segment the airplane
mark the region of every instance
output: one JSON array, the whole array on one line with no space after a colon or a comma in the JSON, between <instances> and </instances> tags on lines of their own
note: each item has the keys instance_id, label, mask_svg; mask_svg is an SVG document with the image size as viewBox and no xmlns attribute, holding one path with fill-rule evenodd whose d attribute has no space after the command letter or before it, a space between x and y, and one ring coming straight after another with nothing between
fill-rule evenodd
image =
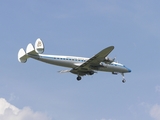
<instances>
[{"instance_id":1,"label":"airplane","mask_svg":"<svg viewBox=\"0 0 160 120\"><path fill-rule=\"evenodd\" d=\"M115 58L113 59L109 59L111 58L107 57L114 48L114 46L110 46L104 49L92 57L90 58L74 56L55 55L51 55L43 54L44 50L44 44L43 42L39 37L36 41L34 47L30 42L28 45L26 49L26 51L22 48L19 50L18 55L18 61L22 63L25 63L29 57L39 61L54 65L66 67L71 68L70 70L62 70L58 72L61 73L65 73L69 72L77 75L77 79L79 82L82 78L82 76L88 75L92 75L98 71L110 72L115 75L116 75L119 73L121 73L123 78L122 81L124 84L126 81L124 75L124 73L130 73L131 71L131 70L121 63L115 62Z\"/></svg>"}]
</instances>

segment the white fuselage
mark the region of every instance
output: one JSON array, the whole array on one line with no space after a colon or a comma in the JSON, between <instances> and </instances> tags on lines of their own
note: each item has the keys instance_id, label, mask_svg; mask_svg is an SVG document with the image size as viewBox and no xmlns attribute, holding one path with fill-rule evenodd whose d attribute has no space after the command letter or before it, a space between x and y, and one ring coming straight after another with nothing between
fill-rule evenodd
<instances>
[{"instance_id":1,"label":"white fuselage","mask_svg":"<svg viewBox=\"0 0 160 120\"><path fill-rule=\"evenodd\" d=\"M79 66L88 60L89 60L89 58L83 57L69 56L53 55L40 54L36 55L31 55L29 54L28 56L34 59L47 63L51 64L65 67L74 68ZM94 70L102 71L111 72L124 73L131 72L131 70L126 67L122 64L115 62L110 63L112 64L107 64L103 62L101 62L100 65L92 68Z\"/></svg>"}]
</instances>

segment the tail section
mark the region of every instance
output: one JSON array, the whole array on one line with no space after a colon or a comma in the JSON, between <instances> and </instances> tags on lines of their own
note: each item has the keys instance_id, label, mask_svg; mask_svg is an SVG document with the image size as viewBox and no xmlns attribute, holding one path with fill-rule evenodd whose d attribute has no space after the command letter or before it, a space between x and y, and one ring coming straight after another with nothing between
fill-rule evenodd
<instances>
[{"instance_id":1,"label":"tail section","mask_svg":"<svg viewBox=\"0 0 160 120\"><path fill-rule=\"evenodd\" d=\"M25 63L29 57L29 53L31 55L35 55L42 54L44 51L44 45L41 39L38 38L35 43L35 46L33 46L30 42L28 45L26 49L26 51L22 48L19 50L18 55L18 61L22 63Z\"/></svg>"},{"instance_id":2,"label":"tail section","mask_svg":"<svg viewBox=\"0 0 160 120\"><path fill-rule=\"evenodd\" d=\"M29 43L26 49L26 53L29 54L37 54L37 51L36 53L35 49L31 43Z\"/></svg>"},{"instance_id":3,"label":"tail section","mask_svg":"<svg viewBox=\"0 0 160 120\"><path fill-rule=\"evenodd\" d=\"M27 60L28 56L24 50L25 49L21 48L18 53L18 61L22 63L25 63Z\"/></svg>"},{"instance_id":4,"label":"tail section","mask_svg":"<svg viewBox=\"0 0 160 120\"><path fill-rule=\"evenodd\" d=\"M39 38L38 38L35 43L35 51L40 54L42 54L44 51L44 45L41 39Z\"/></svg>"}]
</instances>

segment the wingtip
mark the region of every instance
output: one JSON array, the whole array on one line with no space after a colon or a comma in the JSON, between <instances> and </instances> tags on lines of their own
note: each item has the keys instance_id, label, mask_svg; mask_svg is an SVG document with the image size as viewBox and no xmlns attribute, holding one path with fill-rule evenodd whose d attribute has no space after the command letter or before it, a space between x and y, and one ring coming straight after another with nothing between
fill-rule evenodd
<instances>
[{"instance_id":1,"label":"wingtip","mask_svg":"<svg viewBox=\"0 0 160 120\"><path fill-rule=\"evenodd\" d=\"M109 46L112 48L114 48L114 46Z\"/></svg>"},{"instance_id":2,"label":"wingtip","mask_svg":"<svg viewBox=\"0 0 160 120\"><path fill-rule=\"evenodd\" d=\"M114 47L115 46L108 46L110 47L106 47L112 49L113 51Z\"/></svg>"}]
</instances>

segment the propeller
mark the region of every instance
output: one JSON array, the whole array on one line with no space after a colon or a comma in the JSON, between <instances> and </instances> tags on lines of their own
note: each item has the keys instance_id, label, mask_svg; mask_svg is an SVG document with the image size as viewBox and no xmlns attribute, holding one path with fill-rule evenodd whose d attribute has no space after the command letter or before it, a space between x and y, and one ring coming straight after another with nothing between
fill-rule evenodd
<instances>
[{"instance_id":1,"label":"propeller","mask_svg":"<svg viewBox=\"0 0 160 120\"><path fill-rule=\"evenodd\" d=\"M104 61L105 63L109 63L109 64L115 61L116 57L115 57L112 59L111 59L107 57L106 57Z\"/></svg>"}]
</instances>

